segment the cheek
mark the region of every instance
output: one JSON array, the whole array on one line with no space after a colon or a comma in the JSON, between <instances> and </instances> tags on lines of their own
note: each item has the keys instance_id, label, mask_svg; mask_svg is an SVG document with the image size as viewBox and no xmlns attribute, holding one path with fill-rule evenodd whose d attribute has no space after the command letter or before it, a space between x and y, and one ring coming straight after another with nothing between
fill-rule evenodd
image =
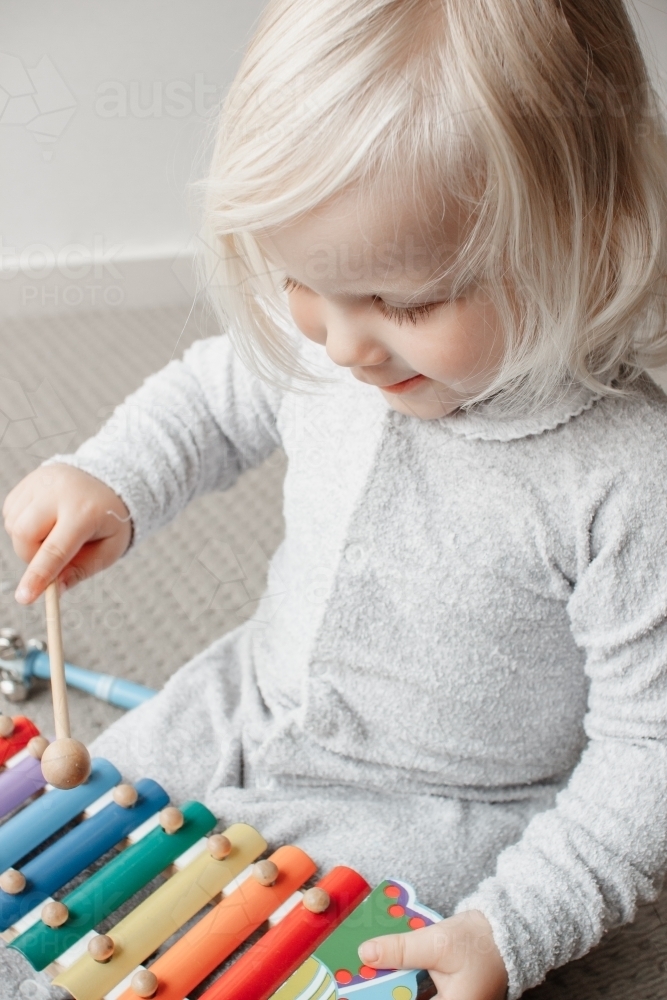
<instances>
[{"instance_id":1,"label":"cheek","mask_svg":"<svg viewBox=\"0 0 667 1000\"><path fill-rule=\"evenodd\" d=\"M442 367L450 376L462 378L481 368L486 369L489 365L497 362L501 349L500 339L498 335L498 320L494 309L490 305L479 307L468 304L453 313L449 313L433 332L433 336L429 339L430 357L435 367Z\"/></svg>"},{"instance_id":2,"label":"cheek","mask_svg":"<svg viewBox=\"0 0 667 1000\"><path fill-rule=\"evenodd\" d=\"M316 296L306 295L292 292L289 297L289 304L290 312L296 325L304 335L315 342L322 344L326 344L326 329L322 319L321 310Z\"/></svg>"}]
</instances>

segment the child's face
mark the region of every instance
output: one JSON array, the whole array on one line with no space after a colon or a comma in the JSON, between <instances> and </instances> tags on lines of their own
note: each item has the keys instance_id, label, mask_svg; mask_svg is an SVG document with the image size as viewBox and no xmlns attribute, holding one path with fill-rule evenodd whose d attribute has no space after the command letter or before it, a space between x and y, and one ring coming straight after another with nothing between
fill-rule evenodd
<instances>
[{"instance_id":1,"label":"child's face","mask_svg":"<svg viewBox=\"0 0 667 1000\"><path fill-rule=\"evenodd\" d=\"M297 326L306 337L323 345L334 363L349 368L356 379L378 389L395 410L426 420L445 416L488 385L502 358L503 343L497 313L490 300L474 286L455 301L449 297L452 278L440 279L425 292L424 285L439 274L462 240L462 224L452 211L439 223L437 233L426 231L413 210L392 200L391 211L378 209L348 193L262 238L261 245L270 259L286 272L290 311Z\"/></svg>"}]
</instances>

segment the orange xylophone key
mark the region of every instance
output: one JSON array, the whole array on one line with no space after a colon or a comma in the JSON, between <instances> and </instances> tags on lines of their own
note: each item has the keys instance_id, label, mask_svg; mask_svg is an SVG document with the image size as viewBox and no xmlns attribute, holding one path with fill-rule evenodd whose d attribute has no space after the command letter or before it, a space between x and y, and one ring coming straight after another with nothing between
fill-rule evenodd
<instances>
[{"instance_id":1,"label":"orange xylophone key","mask_svg":"<svg viewBox=\"0 0 667 1000\"><path fill-rule=\"evenodd\" d=\"M289 977L370 892L370 886L362 876L352 869L337 865L316 884L328 893L331 903L323 913L312 913L300 903L246 952L202 995L201 1000L268 1000ZM161 1000L159 989L155 1000Z\"/></svg>"},{"instance_id":2,"label":"orange xylophone key","mask_svg":"<svg viewBox=\"0 0 667 1000\"><path fill-rule=\"evenodd\" d=\"M158 979L158 989L155 995L160 1000L181 1000L218 966L317 870L317 866L307 854L296 846L282 846L269 858L277 866L279 874L274 884L269 886L262 885L251 875L219 903L166 952L149 967ZM137 995L130 986L117 1000L136 1000Z\"/></svg>"}]
</instances>

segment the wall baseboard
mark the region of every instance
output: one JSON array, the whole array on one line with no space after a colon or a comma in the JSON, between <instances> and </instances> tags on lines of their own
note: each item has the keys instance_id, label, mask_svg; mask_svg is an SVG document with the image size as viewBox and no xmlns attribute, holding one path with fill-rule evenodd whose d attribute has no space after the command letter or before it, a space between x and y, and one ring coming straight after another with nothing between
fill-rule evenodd
<instances>
[{"instance_id":1,"label":"wall baseboard","mask_svg":"<svg viewBox=\"0 0 667 1000\"><path fill-rule=\"evenodd\" d=\"M110 260L90 258L76 267L59 267L57 263L46 263L42 269L27 270L6 265L0 271L0 318L33 317L73 311L145 308L186 305L192 303L196 290L194 274L194 255L189 251L167 251L161 249L141 255L114 258Z\"/></svg>"}]
</instances>

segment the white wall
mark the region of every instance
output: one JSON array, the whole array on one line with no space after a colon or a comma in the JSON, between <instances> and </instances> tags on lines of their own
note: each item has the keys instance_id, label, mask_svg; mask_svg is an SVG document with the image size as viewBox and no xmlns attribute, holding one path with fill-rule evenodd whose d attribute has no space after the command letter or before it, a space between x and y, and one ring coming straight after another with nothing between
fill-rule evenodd
<instances>
[{"instance_id":1,"label":"white wall","mask_svg":"<svg viewBox=\"0 0 667 1000\"><path fill-rule=\"evenodd\" d=\"M2 0L0 7L0 145L0 314L74 306L160 304L187 299L190 292L188 244L196 223L189 216L185 191L188 181L203 174L207 155L202 143L208 118L232 77L264 0L59 0ZM631 8L656 82L667 100L667 0L634 0Z\"/></svg>"},{"instance_id":2,"label":"white wall","mask_svg":"<svg viewBox=\"0 0 667 1000\"><path fill-rule=\"evenodd\" d=\"M185 295L182 284L160 262L169 262L186 247L194 226L187 212L185 192L187 181L203 172L206 156L202 146L206 122L233 76L264 0L8 0L0 4L0 193L0 250L6 279L0 283L0 308L10 309L58 304L58 297L77 298L72 284L89 289L84 297L90 301L115 285L126 300ZM28 271L28 285L15 271ZM143 261L144 265L127 268L127 262Z\"/></svg>"}]
</instances>

